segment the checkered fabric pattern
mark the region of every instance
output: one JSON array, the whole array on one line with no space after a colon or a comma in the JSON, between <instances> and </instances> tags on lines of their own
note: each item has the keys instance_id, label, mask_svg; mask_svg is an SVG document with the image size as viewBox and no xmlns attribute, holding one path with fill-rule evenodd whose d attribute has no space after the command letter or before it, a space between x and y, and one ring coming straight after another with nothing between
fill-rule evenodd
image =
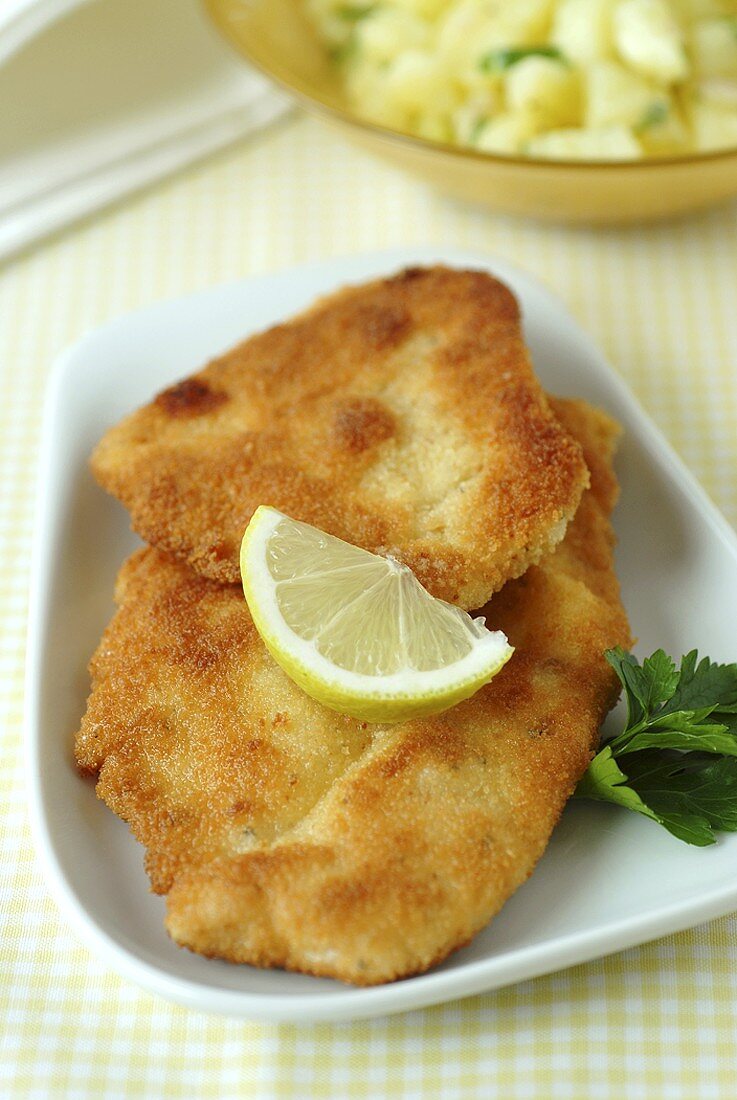
<instances>
[{"instance_id":1,"label":"checkered fabric pattern","mask_svg":"<svg viewBox=\"0 0 737 1100\"><path fill-rule=\"evenodd\" d=\"M22 751L22 677L28 569L41 409L48 368L57 353L91 327L141 304L258 272L354 251L426 243L475 247L512 261L548 283L596 339L730 520L737 523L737 204L670 225L598 231L543 226L494 216L448 200L348 147L313 121L294 119L48 242L0 271L0 537L2 541L0 674L0 1097L5 1098L322 1098L468 1098L596 1100L733 1100L737 1093L737 918L732 917L559 974L421 1012L359 1023L282 1025L247 1023L207 1016L158 1000L119 979L68 932L46 890L33 853L25 814Z\"/></svg>"}]
</instances>

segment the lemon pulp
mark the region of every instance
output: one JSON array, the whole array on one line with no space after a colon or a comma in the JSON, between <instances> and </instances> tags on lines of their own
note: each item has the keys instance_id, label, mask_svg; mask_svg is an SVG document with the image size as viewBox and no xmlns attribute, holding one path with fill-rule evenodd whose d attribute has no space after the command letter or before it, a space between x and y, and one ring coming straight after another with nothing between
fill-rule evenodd
<instances>
[{"instance_id":1,"label":"lemon pulp","mask_svg":"<svg viewBox=\"0 0 737 1100\"><path fill-rule=\"evenodd\" d=\"M484 621L428 594L408 567L396 560L371 553L263 505L255 512L244 534L241 550L241 571L245 595L256 627L276 662L311 696L328 707L367 721L392 722L442 711L473 694L499 671L513 653L503 633L488 631Z\"/></svg>"}]
</instances>

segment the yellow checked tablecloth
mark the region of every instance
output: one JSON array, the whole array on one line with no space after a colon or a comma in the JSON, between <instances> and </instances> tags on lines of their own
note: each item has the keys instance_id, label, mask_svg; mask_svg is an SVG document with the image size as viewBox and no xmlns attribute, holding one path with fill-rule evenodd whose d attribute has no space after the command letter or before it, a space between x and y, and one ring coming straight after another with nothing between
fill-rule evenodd
<instances>
[{"instance_id":1,"label":"yellow checked tablecloth","mask_svg":"<svg viewBox=\"0 0 737 1100\"><path fill-rule=\"evenodd\" d=\"M46 243L0 272L0 509L2 634L0 812L0 1098L300 1098L471 1097L583 1100L735 1100L737 1088L737 916L567 971L430 1010L354 1024L266 1025L211 1017L158 1000L119 979L68 930L48 896L32 850L24 804L22 679L29 554L42 400L49 366L58 352L92 326L141 304L254 273L355 251L422 243L472 246L515 262L551 285L605 351L730 520L737 523L737 203L675 225L596 232L534 225L492 216L445 199L350 148L312 121L295 119Z\"/></svg>"}]
</instances>

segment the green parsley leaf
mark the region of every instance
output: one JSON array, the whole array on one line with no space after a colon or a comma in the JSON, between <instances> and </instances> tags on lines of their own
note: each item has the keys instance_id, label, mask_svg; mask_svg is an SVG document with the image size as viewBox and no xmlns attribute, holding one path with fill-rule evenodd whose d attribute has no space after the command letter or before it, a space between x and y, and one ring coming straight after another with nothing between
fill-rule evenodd
<instances>
[{"instance_id":1,"label":"green parsley leaf","mask_svg":"<svg viewBox=\"0 0 737 1100\"><path fill-rule=\"evenodd\" d=\"M604 653L625 689L629 717L623 731L609 740L593 759L575 792L577 797L607 801L639 813L659 823L678 839L693 845L704 846L716 843L715 830L737 831L737 664L719 664L704 658L699 662L696 650L683 657L680 667L662 650L658 650L640 664L633 655L618 647Z\"/></svg>"},{"instance_id":2,"label":"green parsley leaf","mask_svg":"<svg viewBox=\"0 0 737 1100\"><path fill-rule=\"evenodd\" d=\"M726 755L737 757L737 737L729 731L726 726L714 723L697 724L692 721L690 712L679 712L675 715L667 717L675 719L661 726L656 721L650 728L627 739L619 746L612 742L613 751L617 752L619 756L652 748L661 749L677 749L685 751L696 751Z\"/></svg>"},{"instance_id":3,"label":"green parsley leaf","mask_svg":"<svg viewBox=\"0 0 737 1100\"><path fill-rule=\"evenodd\" d=\"M699 708L703 706L737 708L737 664L719 664L711 662L707 656L698 663L698 652L694 650L682 658L679 685L671 698L667 709L674 711Z\"/></svg>"},{"instance_id":4,"label":"green parsley leaf","mask_svg":"<svg viewBox=\"0 0 737 1100\"><path fill-rule=\"evenodd\" d=\"M628 767L629 780L649 807L662 817L672 814L696 817L706 820L710 828L725 831L737 831L737 760L728 757L718 758L703 754L663 754L657 750L637 755Z\"/></svg>"},{"instance_id":5,"label":"green parsley leaf","mask_svg":"<svg viewBox=\"0 0 737 1100\"><path fill-rule=\"evenodd\" d=\"M666 122L670 114L669 105L663 101L655 101L647 108L635 128L639 131L644 131L661 125Z\"/></svg>"},{"instance_id":6,"label":"green parsley leaf","mask_svg":"<svg viewBox=\"0 0 737 1100\"><path fill-rule=\"evenodd\" d=\"M342 64L352 58L357 51L358 45L355 37L351 34L342 44L334 47L329 52L329 59L335 64Z\"/></svg>"},{"instance_id":7,"label":"green parsley leaf","mask_svg":"<svg viewBox=\"0 0 737 1100\"><path fill-rule=\"evenodd\" d=\"M642 668L643 675L647 683L647 688L645 700L645 708L648 713L655 707L671 699L679 683L679 675L674 661L660 648L649 657L644 660Z\"/></svg>"},{"instance_id":8,"label":"green parsley leaf","mask_svg":"<svg viewBox=\"0 0 737 1100\"><path fill-rule=\"evenodd\" d=\"M354 6L349 4L344 4L336 9L335 14L341 19L346 22L355 23L367 18L376 8L377 4L367 4Z\"/></svg>"},{"instance_id":9,"label":"green parsley leaf","mask_svg":"<svg viewBox=\"0 0 737 1100\"><path fill-rule=\"evenodd\" d=\"M605 657L617 674L625 690L626 699L628 708L628 717L627 728L633 726L643 718L645 711L645 702L648 692L648 688L643 671L638 664L635 656L619 647L604 652Z\"/></svg>"},{"instance_id":10,"label":"green parsley leaf","mask_svg":"<svg viewBox=\"0 0 737 1100\"><path fill-rule=\"evenodd\" d=\"M607 745L597 754L579 783L575 793L576 797L612 802L650 817L658 822L658 817L642 800L634 789L628 785L628 776L623 773L614 759L611 748Z\"/></svg>"},{"instance_id":11,"label":"green parsley leaf","mask_svg":"<svg viewBox=\"0 0 737 1100\"><path fill-rule=\"evenodd\" d=\"M714 713L716 719L718 719L719 723L725 725L731 734L737 737L737 714L726 712L720 708L717 708Z\"/></svg>"},{"instance_id":12,"label":"green parsley leaf","mask_svg":"<svg viewBox=\"0 0 737 1100\"><path fill-rule=\"evenodd\" d=\"M679 839L696 846L707 846L716 842L709 819L699 814L683 810L686 799L676 797L671 805L663 796L657 777L653 777L650 786L646 781L642 783L642 792L633 780L621 771L613 757L608 744L593 760L575 792L575 796L613 803L627 809L637 812L661 825Z\"/></svg>"},{"instance_id":13,"label":"green parsley leaf","mask_svg":"<svg viewBox=\"0 0 737 1100\"><path fill-rule=\"evenodd\" d=\"M479 62L479 67L482 72L493 74L501 74L522 60L534 56L549 58L567 64L566 58L557 47L541 45L542 46L511 48L501 48L490 51L482 56Z\"/></svg>"},{"instance_id":14,"label":"green parsley leaf","mask_svg":"<svg viewBox=\"0 0 737 1100\"><path fill-rule=\"evenodd\" d=\"M329 52L330 59L334 64L339 65L348 61L356 54L359 45L356 33L357 24L370 16L378 9L379 5L375 3L359 4L346 3L336 8L334 15L350 26L346 27L347 37L340 43L335 45Z\"/></svg>"},{"instance_id":15,"label":"green parsley leaf","mask_svg":"<svg viewBox=\"0 0 737 1100\"><path fill-rule=\"evenodd\" d=\"M474 122L469 135L469 142L474 145L480 138L489 120L487 117L480 117Z\"/></svg>"}]
</instances>

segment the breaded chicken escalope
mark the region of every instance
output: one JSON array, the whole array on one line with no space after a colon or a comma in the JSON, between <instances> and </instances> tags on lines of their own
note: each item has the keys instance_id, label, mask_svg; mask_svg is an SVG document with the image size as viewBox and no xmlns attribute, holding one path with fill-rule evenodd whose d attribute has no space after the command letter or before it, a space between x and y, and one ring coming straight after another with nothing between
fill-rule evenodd
<instances>
[{"instance_id":1,"label":"breaded chicken escalope","mask_svg":"<svg viewBox=\"0 0 737 1100\"><path fill-rule=\"evenodd\" d=\"M602 655L606 648L631 642L612 564L614 538L609 520L617 489L611 465L617 428L606 416L581 402L555 401L556 414L582 444L593 480L560 548L503 588L484 611L491 626L505 630L517 650L502 672L475 696L439 716L388 727L368 725L325 709L295 686L272 660L257 634L240 591L198 576L186 565L149 548L135 554L121 570L117 590L119 606L91 663L93 689L75 748L80 769L97 776L97 793L147 847L146 864L154 890L167 895L167 929L176 942L202 954L263 967L283 967L361 984L379 983L423 971L472 938L526 879L543 852L566 802L592 756L601 722L617 695L617 680Z\"/></svg>"},{"instance_id":2,"label":"breaded chicken escalope","mask_svg":"<svg viewBox=\"0 0 737 1100\"><path fill-rule=\"evenodd\" d=\"M408 564L431 593L466 608L478 608L509 579L519 575L561 540L589 478L579 447L554 416L535 377L522 336L517 302L509 289L486 273L437 268L407 270L396 276L338 292L295 319L250 338L191 377L171 387L108 432L95 450L91 466L99 482L129 508L133 526L148 543L190 564L199 574L224 583L239 582L239 542L255 508L262 503L376 553L389 553Z\"/></svg>"}]
</instances>

